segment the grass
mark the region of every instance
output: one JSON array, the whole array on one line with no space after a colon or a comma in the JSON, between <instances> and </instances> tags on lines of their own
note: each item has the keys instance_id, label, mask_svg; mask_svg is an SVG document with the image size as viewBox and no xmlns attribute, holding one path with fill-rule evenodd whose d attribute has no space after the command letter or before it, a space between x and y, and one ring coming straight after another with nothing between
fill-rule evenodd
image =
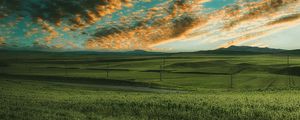
<instances>
[{"instance_id":1,"label":"grass","mask_svg":"<svg viewBox=\"0 0 300 120\"><path fill-rule=\"evenodd\" d=\"M296 119L300 118L300 84L299 77L296 73L292 78L295 84L292 87L288 82L288 71L286 63L286 56L261 54L257 55L237 55L233 56L227 55L183 54L177 54L171 55L166 58L165 69L162 75L162 82L159 78L160 66L162 62L161 56L96 56L88 55L58 56L54 54L48 55L23 55L5 54L5 57L0 57L0 118L5 120L16 119L30 119L34 120L47 119L125 119L169 119L173 120L194 119L205 119L209 120L216 119L259 119L263 120L268 119ZM291 56L291 66L292 70L298 70L300 63L300 56ZM233 74L233 88L229 88L230 78L230 74ZM105 77L109 70L109 78ZM106 68L109 62L109 69Z\"/></svg>"},{"instance_id":2,"label":"grass","mask_svg":"<svg viewBox=\"0 0 300 120\"><path fill-rule=\"evenodd\" d=\"M268 91L260 92L254 91L250 92L230 91L232 92L221 91L194 93L169 93L149 92L127 91L121 91L110 89L104 89L96 87L76 86L72 86L60 84L31 81L22 81L10 80L6 81L0 80L1 84L0 115L2 119L174 119L223 119L292 119L299 118L300 112L300 92L296 90Z\"/></svg>"}]
</instances>

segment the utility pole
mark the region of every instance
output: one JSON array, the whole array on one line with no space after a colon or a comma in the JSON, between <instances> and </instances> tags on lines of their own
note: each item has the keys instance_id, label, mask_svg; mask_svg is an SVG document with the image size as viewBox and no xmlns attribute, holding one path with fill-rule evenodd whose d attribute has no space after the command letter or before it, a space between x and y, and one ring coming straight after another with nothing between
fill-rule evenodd
<instances>
[{"instance_id":1,"label":"utility pole","mask_svg":"<svg viewBox=\"0 0 300 120\"><path fill-rule=\"evenodd\" d=\"M162 81L162 77L163 67L164 66L160 65L160 81Z\"/></svg>"},{"instance_id":2,"label":"utility pole","mask_svg":"<svg viewBox=\"0 0 300 120\"><path fill-rule=\"evenodd\" d=\"M165 61L166 63L165 58L165 57L163 57L163 66L165 66Z\"/></svg>"},{"instance_id":3,"label":"utility pole","mask_svg":"<svg viewBox=\"0 0 300 120\"><path fill-rule=\"evenodd\" d=\"M287 58L288 70L288 71L289 80L290 86L295 86L295 82L293 78L293 74L294 74L291 68L291 63L290 65L291 61L290 63L290 57L288 54Z\"/></svg>"},{"instance_id":4,"label":"utility pole","mask_svg":"<svg viewBox=\"0 0 300 120\"><path fill-rule=\"evenodd\" d=\"M162 57L162 62L160 66L160 81L162 81L163 74L165 67L164 69L166 61L165 58L167 57L163 56Z\"/></svg>"},{"instance_id":5,"label":"utility pole","mask_svg":"<svg viewBox=\"0 0 300 120\"><path fill-rule=\"evenodd\" d=\"M106 78L109 79L109 63L107 63L106 70Z\"/></svg>"},{"instance_id":6,"label":"utility pole","mask_svg":"<svg viewBox=\"0 0 300 120\"><path fill-rule=\"evenodd\" d=\"M290 56L288 54L287 59L287 67L288 77L288 81L289 87L292 87L292 84L290 72Z\"/></svg>"},{"instance_id":7,"label":"utility pole","mask_svg":"<svg viewBox=\"0 0 300 120\"><path fill-rule=\"evenodd\" d=\"M231 73L230 84L230 88L233 88L233 73Z\"/></svg>"},{"instance_id":8,"label":"utility pole","mask_svg":"<svg viewBox=\"0 0 300 120\"><path fill-rule=\"evenodd\" d=\"M229 88L233 88L233 77L234 71L233 73L233 68L230 68L230 79Z\"/></svg>"},{"instance_id":9,"label":"utility pole","mask_svg":"<svg viewBox=\"0 0 300 120\"><path fill-rule=\"evenodd\" d=\"M65 63L65 76L68 76L68 70L66 60Z\"/></svg>"}]
</instances>

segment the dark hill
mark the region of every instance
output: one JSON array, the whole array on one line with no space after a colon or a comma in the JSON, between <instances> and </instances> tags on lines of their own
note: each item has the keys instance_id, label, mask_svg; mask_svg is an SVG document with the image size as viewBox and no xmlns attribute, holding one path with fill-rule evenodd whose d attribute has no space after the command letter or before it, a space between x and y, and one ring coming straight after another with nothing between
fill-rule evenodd
<instances>
[{"instance_id":1,"label":"dark hill","mask_svg":"<svg viewBox=\"0 0 300 120\"><path fill-rule=\"evenodd\" d=\"M278 49L271 48L263 47L265 48L260 47L256 47L244 46L232 46L228 48L222 48L215 50L218 51L232 51L247 52L262 53L277 53L285 51L286 50Z\"/></svg>"},{"instance_id":2,"label":"dark hill","mask_svg":"<svg viewBox=\"0 0 300 120\"><path fill-rule=\"evenodd\" d=\"M251 54L249 55L254 54L270 54L283 52L286 51L281 49L265 48L256 47L242 46L232 46L228 48L222 48L214 50L202 51L195 52L195 53L208 54L220 54L237 55L244 55L244 54L246 55Z\"/></svg>"}]
</instances>

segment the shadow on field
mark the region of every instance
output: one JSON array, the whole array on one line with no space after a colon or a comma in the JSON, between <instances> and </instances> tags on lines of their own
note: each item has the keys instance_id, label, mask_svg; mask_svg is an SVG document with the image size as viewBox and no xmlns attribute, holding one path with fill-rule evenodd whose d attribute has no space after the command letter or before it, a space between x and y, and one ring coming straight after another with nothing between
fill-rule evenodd
<instances>
[{"instance_id":1,"label":"shadow on field","mask_svg":"<svg viewBox=\"0 0 300 120\"><path fill-rule=\"evenodd\" d=\"M271 71L273 73L283 75L287 75L292 74L290 75L300 76L300 67L298 66L294 67L287 67L275 70Z\"/></svg>"},{"instance_id":2,"label":"shadow on field","mask_svg":"<svg viewBox=\"0 0 300 120\"><path fill-rule=\"evenodd\" d=\"M44 67L47 69L66 69L81 70L89 70L104 71L108 71L106 70L113 71L131 71L133 70L127 69L115 69L109 68L111 69L101 68L87 68L73 67Z\"/></svg>"},{"instance_id":3,"label":"shadow on field","mask_svg":"<svg viewBox=\"0 0 300 120\"><path fill-rule=\"evenodd\" d=\"M123 58L101 59L87 60L83 60L77 59L79 60L62 59L56 58L58 59L36 59L28 61L23 61L26 63L38 63L42 64L40 63L53 64L83 64L90 63L88 64L93 63L99 63L116 62L128 62L143 61L159 59L161 59L161 57L147 57L145 58Z\"/></svg>"},{"instance_id":4,"label":"shadow on field","mask_svg":"<svg viewBox=\"0 0 300 120\"><path fill-rule=\"evenodd\" d=\"M214 60L216 61L212 61L196 62L182 62L176 63L166 66L168 68L193 68L204 67L219 66L230 66L231 64L223 60Z\"/></svg>"},{"instance_id":5,"label":"shadow on field","mask_svg":"<svg viewBox=\"0 0 300 120\"><path fill-rule=\"evenodd\" d=\"M186 74L198 74L211 75L229 75L229 73L219 73L205 72L175 72L173 73Z\"/></svg>"},{"instance_id":6,"label":"shadow on field","mask_svg":"<svg viewBox=\"0 0 300 120\"><path fill-rule=\"evenodd\" d=\"M151 83L137 82L132 79L130 80L123 80L105 79L94 78L78 77L72 77L58 76L54 76L36 75L24 75L8 74L4 74L2 73L0 74L1 78L5 78L14 79L25 80L44 81L51 82L68 83L77 84L96 85L103 85L122 86L129 86L140 87L144 87L159 88L159 85Z\"/></svg>"}]
</instances>

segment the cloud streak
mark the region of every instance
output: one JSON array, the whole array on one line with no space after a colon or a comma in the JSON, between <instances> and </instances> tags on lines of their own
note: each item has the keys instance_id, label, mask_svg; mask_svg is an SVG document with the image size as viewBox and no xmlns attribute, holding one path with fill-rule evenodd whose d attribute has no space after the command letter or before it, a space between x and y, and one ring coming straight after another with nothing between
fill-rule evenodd
<instances>
[{"instance_id":1,"label":"cloud streak","mask_svg":"<svg viewBox=\"0 0 300 120\"><path fill-rule=\"evenodd\" d=\"M298 19L299 11L299 0L288 0L284 1L276 0L264 0L264 1L236 4L214 12L208 15L209 17L208 23L204 26L197 27L190 30L191 32L187 34L185 38L175 39L176 40L197 40L204 41L207 43L226 42L219 47L228 47L232 45L236 45L245 42L264 36L270 35L276 31L285 29L299 24L299 17Z\"/></svg>"},{"instance_id":2,"label":"cloud streak","mask_svg":"<svg viewBox=\"0 0 300 120\"><path fill-rule=\"evenodd\" d=\"M158 10L166 10L169 15L165 16L165 20L155 19L150 19L159 14L158 13L151 11L147 13L152 15L148 19L141 22L141 26L128 28L124 29L120 27L122 29L113 29L106 31L100 31L100 33L108 33L111 34L107 36L103 34L96 35L96 37L88 41L86 47L89 49L105 48L110 49L150 49L155 46L179 40L184 40L196 38L199 40L205 40L211 42L223 40L226 42L219 47L227 47L249 41L272 33L270 29L277 29L279 30L283 27L278 27L278 23L287 23L290 21L296 21L299 17L299 11L295 8L299 7L299 0L263 0L256 2L244 2L232 5L211 13L202 13L200 8L201 4L208 1L199 1L193 4L183 3L174 3L173 7L165 8L154 8ZM149 20L160 23L158 26L154 25L150 26L146 24ZM183 13L178 13L177 11L181 11ZM181 8L177 6L181 4ZM224 40L228 40L232 39L227 42ZM184 14L186 13L193 13L191 14ZM216 26L212 28L211 26Z\"/></svg>"},{"instance_id":3,"label":"cloud streak","mask_svg":"<svg viewBox=\"0 0 300 120\"><path fill-rule=\"evenodd\" d=\"M159 0L155 1L143 0L79 0L75 1L57 0L29 0L25 2L18 0L2 0L0 3L0 22L7 23L0 29L9 29L1 34L0 36L18 35L23 34L26 39L34 39L32 43L32 47L52 48L59 49L63 48L100 50L104 49L121 50L144 49L150 50L155 49L160 45L171 43L177 41L181 41L196 40L203 43L218 44L219 47L227 47L249 42L250 41L299 24L300 14L299 10L300 6L299 0L261 0L257 1L239 0L235 3L216 10L211 10L205 6L205 3L211 2L211 0ZM20 26L23 30L15 30L12 28ZM141 3L150 4L140 8ZM26 22L25 27L21 22ZM14 20L11 16L15 16Z\"/></svg>"}]
</instances>

